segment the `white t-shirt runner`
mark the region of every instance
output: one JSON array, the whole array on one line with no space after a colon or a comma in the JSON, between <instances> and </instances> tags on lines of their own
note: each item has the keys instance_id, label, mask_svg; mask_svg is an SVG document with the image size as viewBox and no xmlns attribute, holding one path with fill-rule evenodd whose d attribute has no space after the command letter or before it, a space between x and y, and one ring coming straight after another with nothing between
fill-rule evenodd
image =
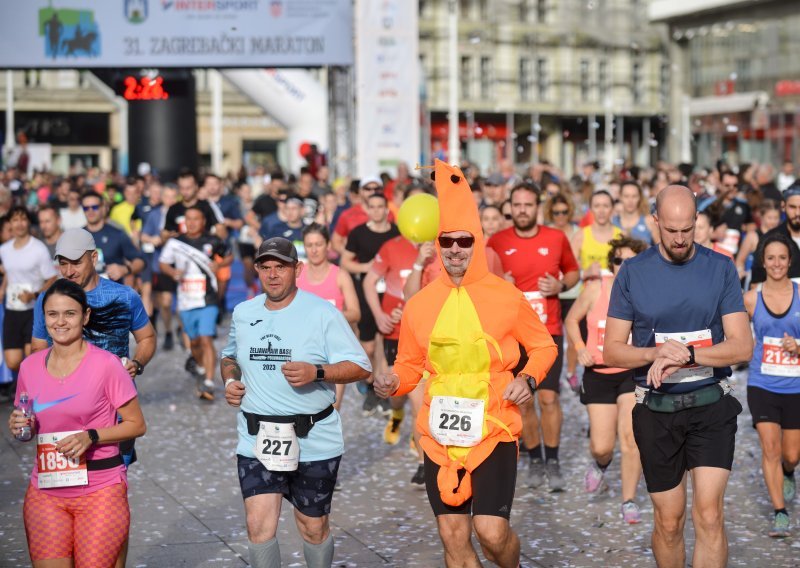
<instances>
[{"instance_id":1,"label":"white t-shirt runner","mask_svg":"<svg viewBox=\"0 0 800 568\"><path fill-rule=\"evenodd\" d=\"M21 248L14 248L15 239L10 240L0 246L0 261L3 265L6 281L5 306L7 310L16 311L32 310L35 305L35 298L29 302L23 302L19 296L22 291L34 292L41 289L45 281L57 275L57 271L50 256L46 244L31 236L27 243Z\"/></svg>"}]
</instances>

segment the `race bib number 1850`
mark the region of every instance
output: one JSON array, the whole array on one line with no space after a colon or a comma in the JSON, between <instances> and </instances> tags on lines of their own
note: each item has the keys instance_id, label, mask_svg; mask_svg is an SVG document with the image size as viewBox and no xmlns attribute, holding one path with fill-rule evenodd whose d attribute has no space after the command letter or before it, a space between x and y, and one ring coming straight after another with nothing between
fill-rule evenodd
<instances>
[{"instance_id":1,"label":"race bib number 1850","mask_svg":"<svg viewBox=\"0 0 800 568\"><path fill-rule=\"evenodd\" d=\"M56 450L56 443L65 437L80 432L65 432L41 434L37 434L37 451L38 489L45 489L88 485L88 478L85 454L78 458L69 458Z\"/></svg>"}]
</instances>

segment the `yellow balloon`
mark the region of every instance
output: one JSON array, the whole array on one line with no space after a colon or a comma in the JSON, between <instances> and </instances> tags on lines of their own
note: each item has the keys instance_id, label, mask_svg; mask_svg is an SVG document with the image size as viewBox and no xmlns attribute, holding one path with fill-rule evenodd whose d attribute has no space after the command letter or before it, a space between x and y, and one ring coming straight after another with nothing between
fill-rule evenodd
<instances>
[{"instance_id":1,"label":"yellow balloon","mask_svg":"<svg viewBox=\"0 0 800 568\"><path fill-rule=\"evenodd\" d=\"M403 202L398 212L397 225L402 235L414 243L421 243L435 239L439 229L439 210L438 201L433 195L421 193L410 197Z\"/></svg>"}]
</instances>

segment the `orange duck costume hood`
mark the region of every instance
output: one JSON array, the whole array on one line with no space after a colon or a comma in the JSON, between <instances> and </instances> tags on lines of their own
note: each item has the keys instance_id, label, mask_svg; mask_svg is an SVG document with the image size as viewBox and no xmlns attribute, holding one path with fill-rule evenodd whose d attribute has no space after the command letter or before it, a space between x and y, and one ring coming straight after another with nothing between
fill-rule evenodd
<instances>
[{"instance_id":1,"label":"orange duck costume hood","mask_svg":"<svg viewBox=\"0 0 800 568\"><path fill-rule=\"evenodd\" d=\"M456 231L468 231L475 239L472 258L466 273L461 283L462 286L478 281L489 273L484 238L478 208L469 185L461 169L450 165L440 160L436 160L434 168L434 181L438 196L440 216L439 227L439 234ZM446 284L450 286L455 286L446 271L442 269L441 276ZM441 249L437 240L435 245L440 259Z\"/></svg>"}]
</instances>

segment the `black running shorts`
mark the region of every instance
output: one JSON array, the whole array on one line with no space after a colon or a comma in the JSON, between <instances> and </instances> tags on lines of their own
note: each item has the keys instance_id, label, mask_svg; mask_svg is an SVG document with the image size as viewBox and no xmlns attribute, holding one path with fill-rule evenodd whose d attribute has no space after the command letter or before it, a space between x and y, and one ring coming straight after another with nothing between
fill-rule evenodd
<instances>
[{"instance_id":1,"label":"black running shorts","mask_svg":"<svg viewBox=\"0 0 800 568\"><path fill-rule=\"evenodd\" d=\"M590 367L585 369L581 383L580 402L585 405L592 404L616 404L618 396L628 393L633 393L636 385L633 378L634 374L632 370L628 370L620 372L607 374L597 372L594 368Z\"/></svg>"},{"instance_id":2,"label":"black running shorts","mask_svg":"<svg viewBox=\"0 0 800 568\"><path fill-rule=\"evenodd\" d=\"M760 422L777 423L783 430L800 429L800 393L790 394L775 393L755 386L747 386L747 400L754 426Z\"/></svg>"},{"instance_id":3,"label":"black running shorts","mask_svg":"<svg viewBox=\"0 0 800 568\"><path fill-rule=\"evenodd\" d=\"M437 481L440 466L425 455L424 471L426 489L431 506L435 515L456 514L488 515L509 518L515 491L518 452L516 442L500 442L486 459L472 472L472 497L458 507L450 507L442 502ZM464 470L460 470L459 478L463 477Z\"/></svg>"},{"instance_id":4,"label":"black running shorts","mask_svg":"<svg viewBox=\"0 0 800 568\"><path fill-rule=\"evenodd\" d=\"M564 351L563 346L563 336L551 336L557 347L557 356L554 362L543 381L537 386L537 390L550 390L560 394L560 377L562 372ZM522 345L520 345L520 359L513 372L515 376L520 373L527 363L528 357Z\"/></svg>"},{"instance_id":5,"label":"black running shorts","mask_svg":"<svg viewBox=\"0 0 800 568\"><path fill-rule=\"evenodd\" d=\"M647 488L650 493L661 492L675 488L680 484L686 472L697 467L715 467L730 470L733 462L737 417L742 412L742 406L734 396L728 395L710 405L688 409L673 413L654 412L641 403L635 405L633 411L633 426L634 436L639 449Z\"/></svg>"},{"instance_id":6,"label":"black running shorts","mask_svg":"<svg viewBox=\"0 0 800 568\"><path fill-rule=\"evenodd\" d=\"M280 493L300 512L309 517L321 517L329 514L341 456L327 460L300 462L296 471L286 472L268 471L258 459L237 455L239 479L242 495L245 500L256 495Z\"/></svg>"},{"instance_id":7,"label":"black running shorts","mask_svg":"<svg viewBox=\"0 0 800 568\"><path fill-rule=\"evenodd\" d=\"M26 344L30 344L32 340L33 314L34 310L17 311L6 309L4 314L2 335L3 349L23 349Z\"/></svg>"}]
</instances>

